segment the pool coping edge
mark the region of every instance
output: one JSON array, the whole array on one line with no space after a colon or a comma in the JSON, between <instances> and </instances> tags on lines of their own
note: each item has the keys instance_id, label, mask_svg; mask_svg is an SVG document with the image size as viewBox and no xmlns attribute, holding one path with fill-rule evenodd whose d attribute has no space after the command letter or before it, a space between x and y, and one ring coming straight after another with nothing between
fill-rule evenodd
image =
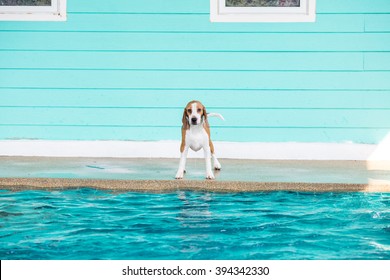
<instances>
[{"instance_id":1,"label":"pool coping edge","mask_svg":"<svg viewBox=\"0 0 390 280\"><path fill-rule=\"evenodd\" d=\"M122 180L100 179L59 178L0 178L0 189L5 189L14 191L31 190L54 190L86 188L92 188L102 190L145 192L169 192L181 190L185 190L215 192L252 192L275 191L319 192L390 192L390 184L382 183L329 183L307 182L262 182L240 181L196 180Z\"/></svg>"}]
</instances>

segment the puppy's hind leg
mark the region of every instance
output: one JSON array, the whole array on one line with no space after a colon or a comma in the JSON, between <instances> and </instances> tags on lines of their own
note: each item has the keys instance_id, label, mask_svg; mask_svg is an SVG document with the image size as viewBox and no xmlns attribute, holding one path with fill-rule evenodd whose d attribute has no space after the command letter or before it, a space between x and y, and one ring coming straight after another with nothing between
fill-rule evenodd
<instances>
[{"instance_id":1,"label":"puppy's hind leg","mask_svg":"<svg viewBox=\"0 0 390 280\"><path fill-rule=\"evenodd\" d=\"M211 140L210 139L209 144L211 152L211 154L213 161L213 166L215 170L219 170L221 169L221 165L216 156L215 157L215 152L213 144Z\"/></svg>"},{"instance_id":2,"label":"puppy's hind leg","mask_svg":"<svg viewBox=\"0 0 390 280\"><path fill-rule=\"evenodd\" d=\"M213 164L214 169L217 170L221 170L221 165L216 156L214 155L216 154L212 154Z\"/></svg>"}]
</instances>

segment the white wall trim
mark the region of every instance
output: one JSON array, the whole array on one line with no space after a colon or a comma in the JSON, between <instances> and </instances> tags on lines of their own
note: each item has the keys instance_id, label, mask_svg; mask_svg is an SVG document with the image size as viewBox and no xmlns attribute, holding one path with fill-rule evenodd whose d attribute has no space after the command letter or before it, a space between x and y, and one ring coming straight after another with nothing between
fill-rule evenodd
<instances>
[{"instance_id":1,"label":"white wall trim","mask_svg":"<svg viewBox=\"0 0 390 280\"><path fill-rule=\"evenodd\" d=\"M31 156L54 157L94 157L155 158L179 158L180 141L72 141L26 140L0 140L0 156ZM215 142L216 151L216 155L221 158L244 159L285 160L371 160L374 154L375 160L390 160L390 153L378 153L379 145L344 143L296 143L292 142L282 143L235 142ZM201 151L196 153L191 151L188 156L200 158L204 155Z\"/></svg>"},{"instance_id":2,"label":"white wall trim","mask_svg":"<svg viewBox=\"0 0 390 280\"><path fill-rule=\"evenodd\" d=\"M279 8L265 7L261 8L253 7L236 8L228 7L223 7L226 2L223 0L210 0L210 21L213 22L315 22L316 18L316 0L303 0L301 3L304 8ZM294 12L288 12L285 10L290 10Z\"/></svg>"}]
</instances>

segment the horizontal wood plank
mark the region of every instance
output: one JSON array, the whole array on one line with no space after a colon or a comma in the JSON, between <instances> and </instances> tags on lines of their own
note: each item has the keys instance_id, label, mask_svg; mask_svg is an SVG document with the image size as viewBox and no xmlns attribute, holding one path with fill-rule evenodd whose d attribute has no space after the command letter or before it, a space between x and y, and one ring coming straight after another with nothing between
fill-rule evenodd
<instances>
[{"instance_id":1,"label":"horizontal wood plank","mask_svg":"<svg viewBox=\"0 0 390 280\"><path fill-rule=\"evenodd\" d=\"M299 32L337 32L364 32L364 22L365 16L358 14L343 15L337 14L330 14L318 15L315 24L311 23L211 23L208 14L104 14L74 14L70 13L66 22L30 22L27 26L25 22L2 22L0 29L10 31L54 31L77 32L180 32L184 33L201 32L229 32L227 33L240 32L248 33L252 32L261 33L290 32L294 33Z\"/></svg>"},{"instance_id":2,"label":"horizontal wood plank","mask_svg":"<svg viewBox=\"0 0 390 280\"><path fill-rule=\"evenodd\" d=\"M74 70L70 71L64 70L53 71L49 70L0 70L0 84L2 88L101 88L124 89L280 89L296 89L307 90L311 89L334 90L390 90L390 72L291 72L283 71L277 72L249 71L133 71L123 70L119 71L109 70Z\"/></svg>"},{"instance_id":3,"label":"horizontal wood plank","mask_svg":"<svg viewBox=\"0 0 390 280\"><path fill-rule=\"evenodd\" d=\"M183 109L133 108L42 108L29 107L27 108L13 107L0 107L0 124L13 125L75 125L120 126L181 126L181 121L183 113ZM354 110L342 109L309 109L305 110L299 109L248 109L244 110L226 109L218 109L218 112L225 116L226 122L215 118L210 119L210 123L219 127L303 127L307 128L320 127L355 128L359 127L374 128L390 128L390 109L384 110L366 110L358 109ZM212 107L208 110L214 111Z\"/></svg>"},{"instance_id":4,"label":"horizontal wood plank","mask_svg":"<svg viewBox=\"0 0 390 280\"><path fill-rule=\"evenodd\" d=\"M215 34L207 33L123 33L89 32L19 32L0 32L0 50L44 50L51 51L56 50L105 51L226 51L238 51L242 52L253 51L286 51L290 52L297 51L390 51L390 36L386 33L269 33L260 34L250 33L219 33Z\"/></svg>"},{"instance_id":5,"label":"horizontal wood plank","mask_svg":"<svg viewBox=\"0 0 390 280\"><path fill-rule=\"evenodd\" d=\"M60 51L56 52L36 51L0 51L0 68L21 69L112 69L122 70L135 69L158 70L162 69L171 70L305 70L363 70L363 54L357 53L330 53L312 52L306 53L296 52L276 53L268 52L264 53L258 52L245 53L239 52L201 52L197 53L185 52L100 52L72 52Z\"/></svg>"},{"instance_id":6,"label":"horizontal wood plank","mask_svg":"<svg viewBox=\"0 0 390 280\"><path fill-rule=\"evenodd\" d=\"M365 31L368 32L390 32L390 13L388 14L371 14L365 15Z\"/></svg>"},{"instance_id":7,"label":"horizontal wood plank","mask_svg":"<svg viewBox=\"0 0 390 280\"><path fill-rule=\"evenodd\" d=\"M386 0L317 0L317 12L320 13L390 13L390 1Z\"/></svg>"},{"instance_id":8,"label":"horizontal wood plank","mask_svg":"<svg viewBox=\"0 0 390 280\"><path fill-rule=\"evenodd\" d=\"M364 56L364 69L367 70L373 70L390 71L390 52L379 52L375 53L365 53Z\"/></svg>"},{"instance_id":9,"label":"horizontal wood plank","mask_svg":"<svg viewBox=\"0 0 390 280\"><path fill-rule=\"evenodd\" d=\"M191 100L201 100L206 107L213 110L221 108L243 109L243 110L252 108L263 109L276 108L274 109L293 108L312 109L316 108L329 109L390 109L390 91L334 91L309 90L305 91L261 90L141 90L89 89L0 89L0 106L15 107L40 107L111 108L172 108L181 109Z\"/></svg>"}]
</instances>

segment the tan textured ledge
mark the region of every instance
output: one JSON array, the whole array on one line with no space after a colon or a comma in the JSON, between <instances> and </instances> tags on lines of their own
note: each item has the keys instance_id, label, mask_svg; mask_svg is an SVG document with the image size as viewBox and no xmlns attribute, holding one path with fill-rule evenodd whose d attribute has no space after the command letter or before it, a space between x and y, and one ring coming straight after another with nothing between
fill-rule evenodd
<instances>
[{"instance_id":1,"label":"tan textured ledge","mask_svg":"<svg viewBox=\"0 0 390 280\"><path fill-rule=\"evenodd\" d=\"M310 183L288 182L244 182L222 181L217 181L173 180L127 180L85 179L47 178L0 178L0 189L6 189L15 191L28 190L32 189L36 190L73 189L83 187L89 187L104 190L123 191L146 192L170 192L178 190L208 191L213 192L246 192L269 191L287 191L310 192L390 192L390 184L354 184L332 183Z\"/></svg>"}]
</instances>

